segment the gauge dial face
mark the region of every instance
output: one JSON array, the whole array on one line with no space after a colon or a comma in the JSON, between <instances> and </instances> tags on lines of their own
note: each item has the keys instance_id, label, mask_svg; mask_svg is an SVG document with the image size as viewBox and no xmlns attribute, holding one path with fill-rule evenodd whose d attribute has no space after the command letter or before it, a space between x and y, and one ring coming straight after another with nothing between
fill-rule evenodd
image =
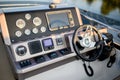
<instances>
[{"instance_id":1,"label":"gauge dial face","mask_svg":"<svg viewBox=\"0 0 120 80\"><path fill-rule=\"evenodd\" d=\"M42 22L42 21L39 17L35 17L33 20L33 24L36 26L40 26Z\"/></svg>"},{"instance_id":2,"label":"gauge dial face","mask_svg":"<svg viewBox=\"0 0 120 80\"><path fill-rule=\"evenodd\" d=\"M26 29L24 33L27 35L30 35L31 33L32 32L28 29Z\"/></svg>"},{"instance_id":3,"label":"gauge dial face","mask_svg":"<svg viewBox=\"0 0 120 80\"><path fill-rule=\"evenodd\" d=\"M31 16L28 12L26 15L25 13L25 18L28 20L32 19L31 18Z\"/></svg>"},{"instance_id":4,"label":"gauge dial face","mask_svg":"<svg viewBox=\"0 0 120 80\"><path fill-rule=\"evenodd\" d=\"M33 28L32 32L35 34L37 34L39 30L37 28Z\"/></svg>"},{"instance_id":5,"label":"gauge dial face","mask_svg":"<svg viewBox=\"0 0 120 80\"><path fill-rule=\"evenodd\" d=\"M21 29L24 28L26 24L24 20L22 19L18 19L16 22L16 26Z\"/></svg>"},{"instance_id":6,"label":"gauge dial face","mask_svg":"<svg viewBox=\"0 0 120 80\"><path fill-rule=\"evenodd\" d=\"M46 27L42 26L41 28L41 32L46 32Z\"/></svg>"},{"instance_id":7,"label":"gauge dial face","mask_svg":"<svg viewBox=\"0 0 120 80\"><path fill-rule=\"evenodd\" d=\"M22 36L22 32L20 31L16 31L15 34L17 37L21 37Z\"/></svg>"}]
</instances>

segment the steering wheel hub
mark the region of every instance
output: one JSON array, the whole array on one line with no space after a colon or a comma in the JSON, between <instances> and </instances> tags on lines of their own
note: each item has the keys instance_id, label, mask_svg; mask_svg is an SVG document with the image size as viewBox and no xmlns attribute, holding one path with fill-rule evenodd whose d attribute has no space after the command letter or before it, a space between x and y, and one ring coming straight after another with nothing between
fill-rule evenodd
<instances>
[{"instance_id":1,"label":"steering wheel hub","mask_svg":"<svg viewBox=\"0 0 120 80\"><path fill-rule=\"evenodd\" d=\"M80 43L82 47L86 47L87 48L91 46L91 41L90 37L87 37L83 38L81 41L80 39Z\"/></svg>"}]
</instances>

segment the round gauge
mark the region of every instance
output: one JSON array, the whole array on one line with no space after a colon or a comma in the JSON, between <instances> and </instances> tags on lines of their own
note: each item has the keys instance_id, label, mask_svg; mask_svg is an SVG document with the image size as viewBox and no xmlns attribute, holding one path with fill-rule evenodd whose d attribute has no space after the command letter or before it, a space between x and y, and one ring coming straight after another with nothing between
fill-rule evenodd
<instances>
[{"instance_id":1,"label":"round gauge","mask_svg":"<svg viewBox=\"0 0 120 80\"><path fill-rule=\"evenodd\" d=\"M21 31L16 31L15 34L17 37L21 37L22 33Z\"/></svg>"},{"instance_id":2,"label":"round gauge","mask_svg":"<svg viewBox=\"0 0 120 80\"><path fill-rule=\"evenodd\" d=\"M30 35L31 33L32 32L28 29L26 29L24 33L27 35Z\"/></svg>"},{"instance_id":3,"label":"round gauge","mask_svg":"<svg viewBox=\"0 0 120 80\"><path fill-rule=\"evenodd\" d=\"M46 31L46 27L42 26L41 28L41 32L45 32Z\"/></svg>"},{"instance_id":4,"label":"round gauge","mask_svg":"<svg viewBox=\"0 0 120 80\"><path fill-rule=\"evenodd\" d=\"M21 29L24 28L26 24L24 20L22 19L18 19L16 22L16 26Z\"/></svg>"},{"instance_id":5,"label":"round gauge","mask_svg":"<svg viewBox=\"0 0 120 80\"><path fill-rule=\"evenodd\" d=\"M42 22L40 18L39 17L35 17L33 20L33 24L36 26L42 25L41 24Z\"/></svg>"},{"instance_id":6,"label":"round gauge","mask_svg":"<svg viewBox=\"0 0 120 80\"><path fill-rule=\"evenodd\" d=\"M32 32L35 34L39 33L38 32L38 29L37 28L33 28Z\"/></svg>"},{"instance_id":7,"label":"round gauge","mask_svg":"<svg viewBox=\"0 0 120 80\"><path fill-rule=\"evenodd\" d=\"M25 18L28 20L32 19L31 18L31 16L28 12L26 15L25 13Z\"/></svg>"}]
</instances>

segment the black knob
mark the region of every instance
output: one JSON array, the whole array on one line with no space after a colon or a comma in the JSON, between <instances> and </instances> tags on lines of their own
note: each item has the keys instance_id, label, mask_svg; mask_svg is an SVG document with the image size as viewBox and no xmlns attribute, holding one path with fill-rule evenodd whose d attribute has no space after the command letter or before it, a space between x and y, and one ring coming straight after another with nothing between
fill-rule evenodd
<instances>
[{"instance_id":1,"label":"black knob","mask_svg":"<svg viewBox=\"0 0 120 80\"><path fill-rule=\"evenodd\" d=\"M16 49L16 53L20 56L22 56L26 54L27 50L25 46L18 46Z\"/></svg>"}]
</instances>

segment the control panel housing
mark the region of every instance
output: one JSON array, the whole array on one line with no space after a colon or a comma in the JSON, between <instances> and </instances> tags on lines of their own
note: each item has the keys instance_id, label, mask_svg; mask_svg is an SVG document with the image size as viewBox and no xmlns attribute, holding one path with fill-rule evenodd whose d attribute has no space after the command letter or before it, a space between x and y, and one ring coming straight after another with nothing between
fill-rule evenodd
<instances>
[{"instance_id":1,"label":"control panel housing","mask_svg":"<svg viewBox=\"0 0 120 80\"><path fill-rule=\"evenodd\" d=\"M3 38L9 52L10 57L14 65L16 73L20 73L18 74L24 73L43 67L57 62L74 56L77 55L71 50L70 45L68 47L68 45L70 41L67 39L69 35L73 34L74 30L78 28L81 24L82 26L82 20L80 14L79 9L74 7L61 8L49 9L38 9L30 10L31 7L28 7L28 11L27 9L22 11L16 11L12 10L8 12L1 13L0 16L1 20L0 21L2 32Z\"/></svg>"}]
</instances>

